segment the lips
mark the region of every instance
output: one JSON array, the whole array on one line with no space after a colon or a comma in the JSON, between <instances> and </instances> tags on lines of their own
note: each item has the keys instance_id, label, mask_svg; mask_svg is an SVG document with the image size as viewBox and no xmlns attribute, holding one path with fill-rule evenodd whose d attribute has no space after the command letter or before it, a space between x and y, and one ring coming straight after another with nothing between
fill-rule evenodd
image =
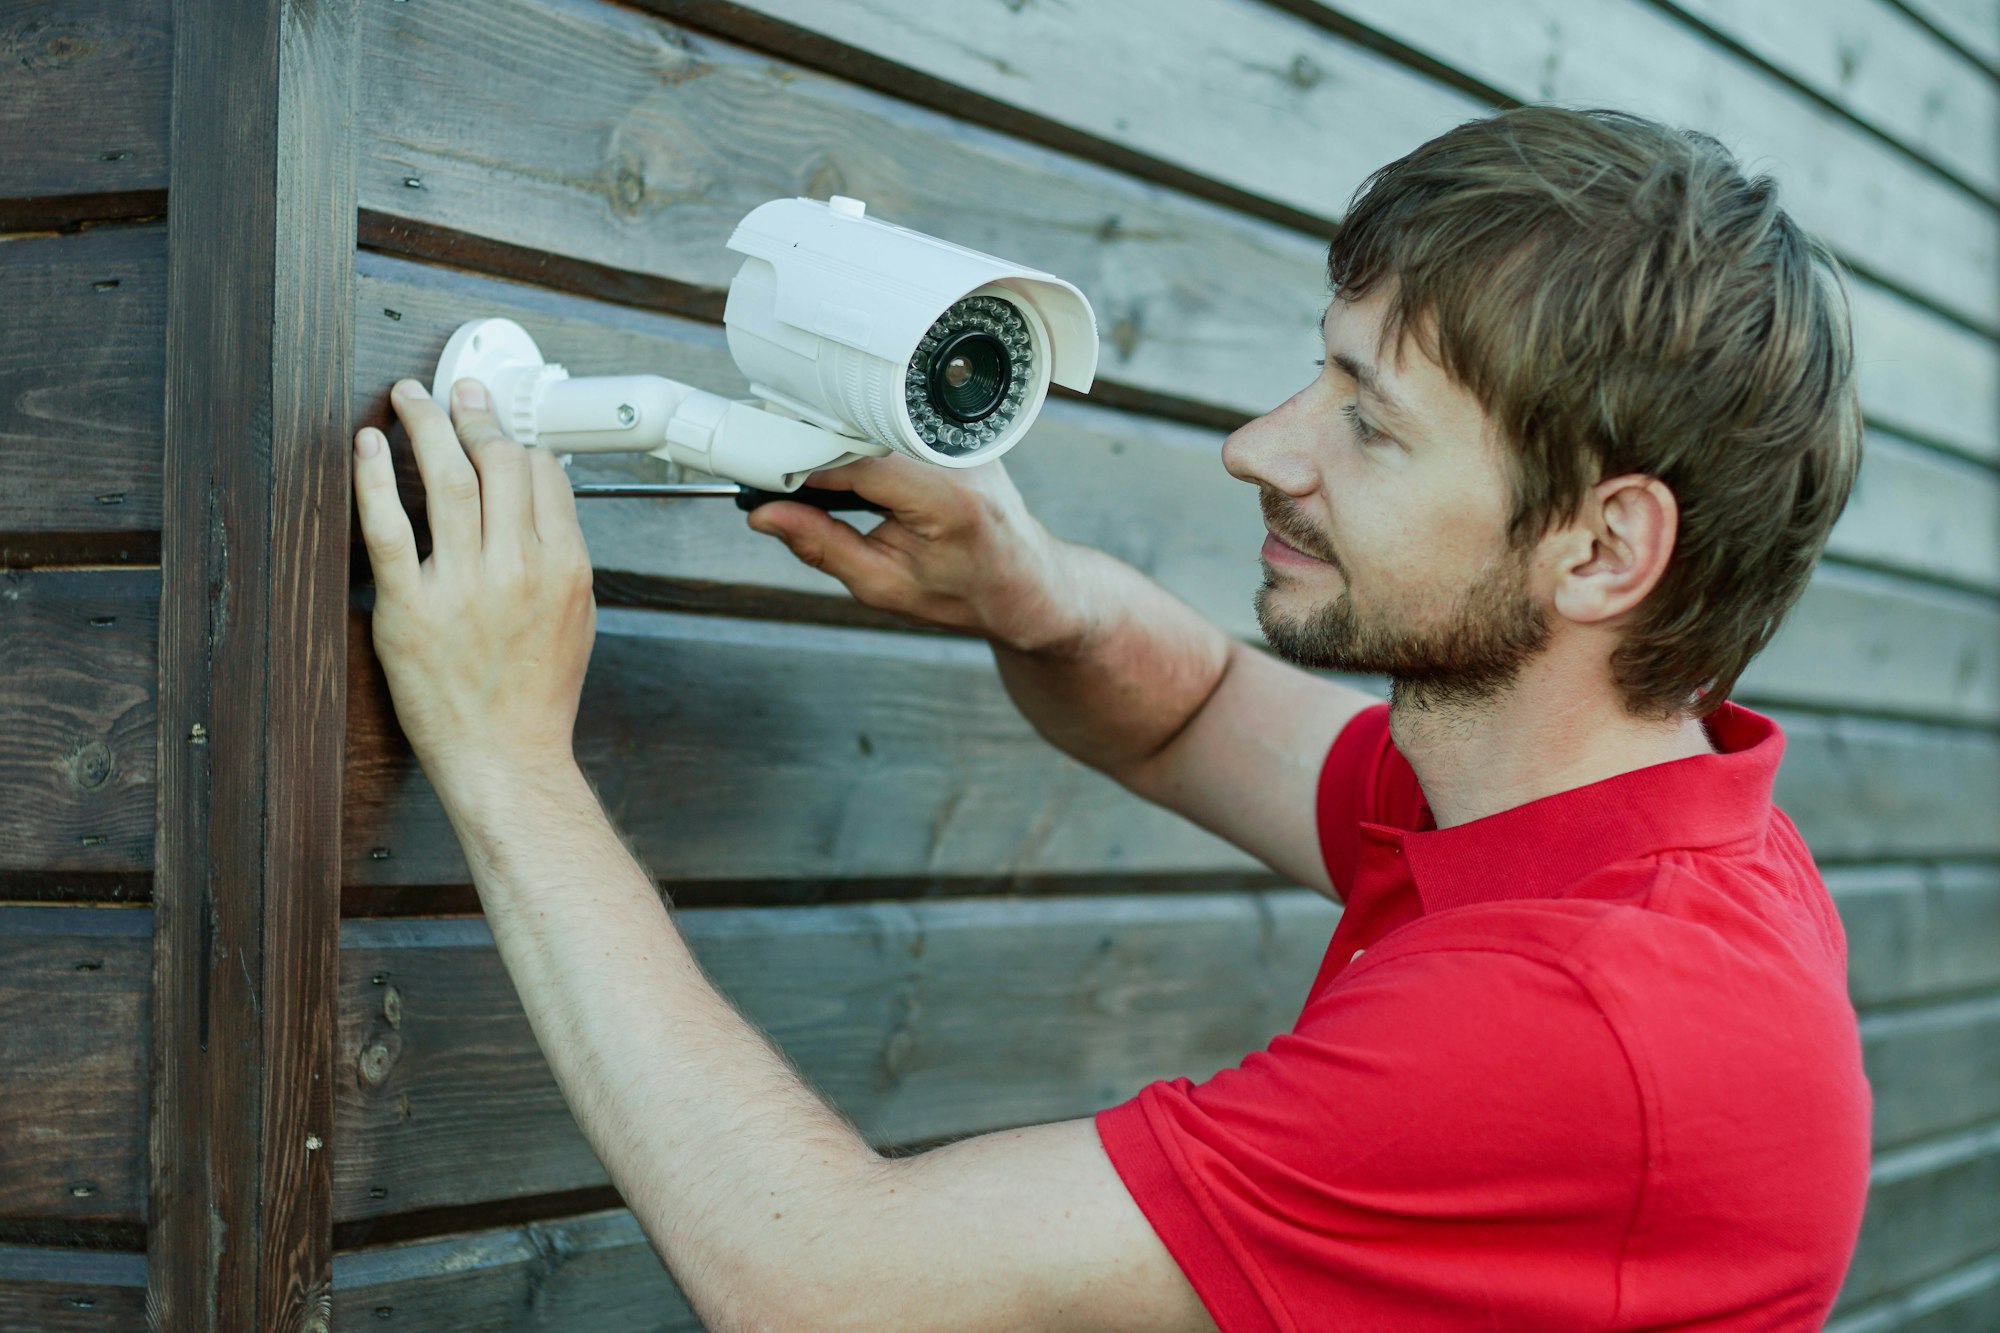
<instances>
[{"instance_id":1,"label":"lips","mask_svg":"<svg viewBox=\"0 0 2000 1333\"><path fill-rule=\"evenodd\" d=\"M1268 533L1261 554L1266 561L1277 564L1310 567L1337 567L1332 563L1307 554L1288 544L1274 533Z\"/></svg>"}]
</instances>

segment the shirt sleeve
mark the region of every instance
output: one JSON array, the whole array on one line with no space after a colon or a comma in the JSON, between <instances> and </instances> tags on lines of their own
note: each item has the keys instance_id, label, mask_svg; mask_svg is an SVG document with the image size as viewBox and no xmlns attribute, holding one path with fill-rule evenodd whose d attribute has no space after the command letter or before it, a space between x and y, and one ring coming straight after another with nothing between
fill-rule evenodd
<instances>
[{"instance_id":1,"label":"shirt sleeve","mask_svg":"<svg viewBox=\"0 0 2000 1333\"><path fill-rule=\"evenodd\" d=\"M1389 704L1381 703L1362 710L1346 724L1331 747L1319 777L1316 800L1317 821L1323 858L1333 887L1344 902L1348 899L1359 851L1359 826L1363 821L1414 829L1429 823L1429 811L1412 768L1394 746L1389 730Z\"/></svg>"},{"instance_id":2,"label":"shirt sleeve","mask_svg":"<svg viewBox=\"0 0 2000 1333\"><path fill-rule=\"evenodd\" d=\"M1222 1329L1602 1327L1613 1313L1619 1240L1632 1215L1644 1150L1639 1093L1616 1036L1588 993L1558 965L1487 949L1439 948L1372 958L1352 968L1308 1009L1297 1029L1203 1083L1160 1082L1098 1116L1099 1135L1121 1178Z\"/></svg>"}]
</instances>

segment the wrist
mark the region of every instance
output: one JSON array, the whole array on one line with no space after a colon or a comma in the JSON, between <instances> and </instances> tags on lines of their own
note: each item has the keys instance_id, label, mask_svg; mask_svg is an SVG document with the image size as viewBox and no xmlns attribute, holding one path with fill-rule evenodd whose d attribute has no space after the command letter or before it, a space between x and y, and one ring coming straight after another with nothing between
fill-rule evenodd
<instances>
[{"instance_id":1,"label":"wrist","mask_svg":"<svg viewBox=\"0 0 2000 1333\"><path fill-rule=\"evenodd\" d=\"M1072 657L1082 653L1093 635L1097 621L1091 591L1096 582L1091 564L1094 552L1054 537L1038 525L1037 538L1020 584L1004 597L1002 614L989 619L986 636L995 646L1017 654L1053 658Z\"/></svg>"},{"instance_id":2,"label":"wrist","mask_svg":"<svg viewBox=\"0 0 2000 1333\"><path fill-rule=\"evenodd\" d=\"M444 810L463 843L470 839L486 842L521 829L523 820L585 802L595 806L595 794L571 753L542 756L461 756L449 761L433 759L423 765Z\"/></svg>"}]
</instances>

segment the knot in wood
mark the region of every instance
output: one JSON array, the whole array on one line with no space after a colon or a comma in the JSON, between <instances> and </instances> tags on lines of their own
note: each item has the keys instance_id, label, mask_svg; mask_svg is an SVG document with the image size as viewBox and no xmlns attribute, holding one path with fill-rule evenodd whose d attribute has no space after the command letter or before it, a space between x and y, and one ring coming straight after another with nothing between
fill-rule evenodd
<instances>
[{"instance_id":1,"label":"knot in wood","mask_svg":"<svg viewBox=\"0 0 2000 1333\"><path fill-rule=\"evenodd\" d=\"M92 791L102 787L108 780L114 768L114 755L108 745L100 740L89 742L79 748L69 757L67 765L70 782L77 790Z\"/></svg>"},{"instance_id":2,"label":"knot in wood","mask_svg":"<svg viewBox=\"0 0 2000 1333\"><path fill-rule=\"evenodd\" d=\"M377 1041L364 1048L357 1061L358 1082L365 1088L373 1089L381 1086L386 1080L394 1064L398 1050L388 1041Z\"/></svg>"}]
</instances>

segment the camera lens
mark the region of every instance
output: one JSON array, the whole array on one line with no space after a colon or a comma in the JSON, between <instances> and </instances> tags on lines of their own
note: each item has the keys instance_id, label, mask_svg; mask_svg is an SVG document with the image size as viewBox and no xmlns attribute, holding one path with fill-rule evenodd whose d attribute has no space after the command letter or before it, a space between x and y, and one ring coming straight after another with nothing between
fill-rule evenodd
<instances>
[{"instance_id":1,"label":"camera lens","mask_svg":"<svg viewBox=\"0 0 2000 1333\"><path fill-rule=\"evenodd\" d=\"M1000 406L1012 377L1012 361L1005 344L988 332L966 329L951 336L934 352L928 377L928 393L932 404L944 418L961 423L981 421Z\"/></svg>"},{"instance_id":2,"label":"camera lens","mask_svg":"<svg viewBox=\"0 0 2000 1333\"><path fill-rule=\"evenodd\" d=\"M1018 415L1031 382L1032 342L1026 320L1009 301L983 294L958 301L933 323L917 347L906 374L906 405L919 436L935 450L955 457L975 452L999 440Z\"/></svg>"}]
</instances>

